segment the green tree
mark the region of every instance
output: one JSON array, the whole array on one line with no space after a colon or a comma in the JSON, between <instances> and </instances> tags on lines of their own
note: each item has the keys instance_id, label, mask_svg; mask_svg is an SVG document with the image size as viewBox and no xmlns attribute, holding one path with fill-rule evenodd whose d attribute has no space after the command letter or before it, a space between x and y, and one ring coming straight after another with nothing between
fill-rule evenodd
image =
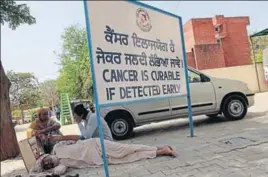
<instances>
[{"instance_id":1,"label":"green tree","mask_svg":"<svg viewBox=\"0 0 268 177\"><path fill-rule=\"evenodd\" d=\"M12 124L10 104L9 93L10 82L5 73L0 59L0 76L1 84L0 82L1 91L0 98L1 108L0 106L1 111L0 122L1 122L0 127L1 132L0 135L0 161L5 160L9 158L17 156L20 152L15 131ZM21 24L27 24L31 25L37 22L36 21L35 18L31 16L29 12L29 8L24 4L17 5L14 0L1 0L0 9L0 17L1 25L8 23L9 27L14 30Z\"/></svg>"},{"instance_id":2,"label":"green tree","mask_svg":"<svg viewBox=\"0 0 268 177\"><path fill-rule=\"evenodd\" d=\"M7 71L7 76L9 79L11 83L10 92L10 96L11 106L19 108L21 111L22 122L24 122L24 119L23 110L28 108L37 106L40 102L40 96L39 89L38 85L39 85L37 78L31 73L16 73L12 71Z\"/></svg>"},{"instance_id":3,"label":"green tree","mask_svg":"<svg viewBox=\"0 0 268 177\"><path fill-rule=\"evenodd\" d=\"M59 77L57 80L59 92L64 93L68 93L71 98L78 99L92 99L92 93L90 88L92 84L90 69L88 50L87 41L87 34L85 29L80 27L77 25L73 25L67 28L66 28L62 36L63 43L61 52L59 55L60 63L61 67Z\"/></svg>"},{"instance_id":4,"label":"green tree","mask_svg":"<svg viewBox=\"0 0 268 177\"><path fill-rule=\"evenodd\" d=\"M268 35L264 36L262 36L254 37L252 39L252 43L250 42L251 58L252 62L254 62L254 58L253 51L254 50L256 62L259 63L263 61L263 51L268 45ZM255 32L253 33L251 34L253 34L257 33Z\"/></svg>"},{"instance_id":5,"label":"green tree","mask_svg":"<svg viewBox=\"0 0 268 177\"><path fill-rule=\"evenodd\" d=\"M55 80L46 80L39 85L41 97L43 105L54 107L55 105L59 104L59 97L57 89L57 81Z\"/></svg>"},{"instance_id":6,"label":"green tree","mask_svg":"<svg viewBox=\"0 0 268 177\"><path fill-rule=\"evenodd\" d=\"M30 14L30 8L25 4L15 4L17 3L13 0L1 0L1 24L3 25L6 23L8 23L9 27L14 30L20 25L23 24L27 24L31 25L36 23L36 19L32 16Z\"/></svg>"}]
</instances>

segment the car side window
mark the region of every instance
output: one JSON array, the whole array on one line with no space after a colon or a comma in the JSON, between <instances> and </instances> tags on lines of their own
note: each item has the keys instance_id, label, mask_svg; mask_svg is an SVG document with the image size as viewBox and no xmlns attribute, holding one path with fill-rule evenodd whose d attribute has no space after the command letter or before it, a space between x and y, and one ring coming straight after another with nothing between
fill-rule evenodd
<instances>
[{"instance_id":1,"label":"car side window","mask_svg":"<svg viewBox=\"0 0 268 177\"><path fill-rule=\"evenodd\" d=\"M188 70L189 82L192 83L196 83L201 82L201 76L200 75L196 73L191 71L192 70Z\"/></svg>"}]
</instances>

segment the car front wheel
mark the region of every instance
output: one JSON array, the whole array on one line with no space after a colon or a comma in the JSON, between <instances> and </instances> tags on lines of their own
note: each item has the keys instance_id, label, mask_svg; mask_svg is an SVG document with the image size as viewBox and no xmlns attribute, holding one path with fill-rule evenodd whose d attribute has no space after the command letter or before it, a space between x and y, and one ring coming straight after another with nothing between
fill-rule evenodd
<instances>
[{"instance_id":1,"label":"car front wheel","mask_svg":"<svg viewBox=\"0 0 268 177\"><path fill-rule=\"evenodd\" d=\"M238 120L242 119L246 116L247 112L248 109L246 99L238 95L233 95L231 96L230 96L225 100L223 104L222 111L224 115L227 120Z\"/></svg>"}]
</instances>

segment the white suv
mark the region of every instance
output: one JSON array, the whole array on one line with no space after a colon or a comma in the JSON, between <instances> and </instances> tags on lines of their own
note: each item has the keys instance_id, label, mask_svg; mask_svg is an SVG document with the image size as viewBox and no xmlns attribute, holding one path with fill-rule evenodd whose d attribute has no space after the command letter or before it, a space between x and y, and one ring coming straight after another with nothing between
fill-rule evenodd
<instances>
[{"instance_id":1,"label":"white suv","mask_svg":"<svg viewBox=\"0 0 268 177\"><path fill-rule=\"evenodd\" d=\"M238 120L244 118L247 113L247 109L254 104L254 95L244 82L239 81L209 77L197 70L189 68L189 75L192 106L192 111L193 115L206 115L210 117L213 117L223 113L227 120ZM186 97L178 97L174 98L169 98L161 100L116 106L105 108L101 108L100 112L109 125L114 139L119 140L128 138L133 133L133 128L144 124L177 118L187 117L188 113Z\"/></svg>"}]
</instances>

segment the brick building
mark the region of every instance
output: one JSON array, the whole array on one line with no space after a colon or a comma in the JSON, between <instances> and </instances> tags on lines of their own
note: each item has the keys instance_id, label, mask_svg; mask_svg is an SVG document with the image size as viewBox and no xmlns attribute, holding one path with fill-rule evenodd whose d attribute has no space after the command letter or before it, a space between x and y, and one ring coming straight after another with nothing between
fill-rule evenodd
<instances>
[{"instance_id":1,"label":"brick building","mask_svg":"<svg viewBox=\"0 0 268 177\"><path fill-rule=\"evenodd\" d=\"M248 37L247 29L247 25L249 25L249 17L225 17L222 15L218 15L212 18L200 18L192 19L184 25L184 32L186 49L188 64L190 66L200 70L233 66L246 65L251 64L250 55L250 47Z\"/></svg>"}]
</instances>

